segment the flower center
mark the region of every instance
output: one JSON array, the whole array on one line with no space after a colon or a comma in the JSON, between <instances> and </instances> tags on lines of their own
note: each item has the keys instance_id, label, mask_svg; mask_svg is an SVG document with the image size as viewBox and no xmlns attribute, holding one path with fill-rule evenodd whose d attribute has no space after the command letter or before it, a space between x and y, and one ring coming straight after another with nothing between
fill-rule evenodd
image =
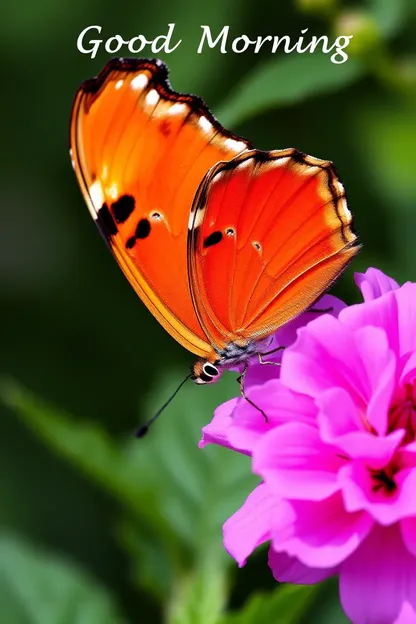
<instances>
[{"instance_id":1,"label":"flower center","mask_svg":"<svg viewBox=\"0 0 416 624\"><path fill-rule=\"evenodd\" d=\"M396 396L389 410L388 421L388 433L398 429L404 429L406 433L402 442L404 445L413 442L416 438L416 386L412 383L406 383Z\"/></svg>"},{"instance_id":2,"label":"flower center","mask_svg":"<svg viewBox=\"0 0 416 624\"><path fill-rule=\"evenodd\" d=\"M394 480L393 475L393 470L387 468L382 470L376 471L370 470L373 482L372 491L373 489L374 494L383 488L386 494L390 494L395 491L397 486Z\"/></svg>"}]
</instances>

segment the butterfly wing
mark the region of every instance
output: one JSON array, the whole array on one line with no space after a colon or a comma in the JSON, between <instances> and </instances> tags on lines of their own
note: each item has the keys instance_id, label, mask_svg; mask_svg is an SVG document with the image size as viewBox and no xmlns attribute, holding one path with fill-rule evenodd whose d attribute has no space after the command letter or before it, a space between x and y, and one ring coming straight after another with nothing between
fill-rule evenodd
<instances>
[{"instance_id":1,"label":"butterfly wing","mask_svg":"<svg viewBox=\"0 0 416 624\"><path fill-rule=\"evenodd\" d=\"M227 344L234 342L243 344L264 338L312 305L341 273L359 249L352 227L352 216L347 206L344 189L331 163L308 156L292 149L269 152L248 151L228 163L218 163L207 175L199 189L193 205L193 226L188 239L188 257L191 289L200 322L216 349L224 349Z\"/></svg>"},{"instance_id":2,"label":"butterfly wing","mask_svg":"<svg viewBox=\"0 0 416 624\"><path fill-rule=\"evenodd\" d=\"M248 142L223 129L199 97L172 92L168 82L166 66L158 60L112 59L97 77L84 83L77 92L72 111L70 135L72 161L82 191L95 222L129 281L148 308L171 335L186 348L198 355L205 356L212 350L196 316L189 290L187 272L187 236L191 206L197 188L207 171L220 160L227 161L250 146Z\"/></svg>"}]
</instances>

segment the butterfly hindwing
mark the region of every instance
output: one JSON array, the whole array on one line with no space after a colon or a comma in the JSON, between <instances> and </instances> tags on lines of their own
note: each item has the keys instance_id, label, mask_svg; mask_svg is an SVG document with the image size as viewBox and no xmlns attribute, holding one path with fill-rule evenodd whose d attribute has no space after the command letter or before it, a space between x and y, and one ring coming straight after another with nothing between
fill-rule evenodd
<instances>
[{"instance_id":1,"label":"butterfly hindwing","mask_svg":"<svg viewBox=\"0 0 416 624\"><path fill-rule=\"evenodd\" d=\"M260 340L308 308L334 281L358 251L357 238L352 229L352 216L347 206L344 189L331 163L308 156L292 149L269 152L248 151L228 163L220 163L209 172L199 189L193 205L193 227L188 239L188 257L194 303L201 324L214 345L221 350L229 343Z\"/></svg>"},{"instance_id":2,"label":"butterfly hindwing","mask_svg":"<svg viewBox=\"0 0 416 624\"><path fill-rule=\"evenodd\" d=\"M174 338L189 350L205 357L212 349L195 313L188 284L187 267L187 236L191 206L196 190L207 171L219 161L227 161L250 147L248 142L222 128L199 97L178 94L170 89L165 65L159 61L128 59L113 59L97 77L84 83L77 92L73 107L71 123L71 155L76 174L91 213L126 276L147 307Z\"/></svg>"}]
</instances>

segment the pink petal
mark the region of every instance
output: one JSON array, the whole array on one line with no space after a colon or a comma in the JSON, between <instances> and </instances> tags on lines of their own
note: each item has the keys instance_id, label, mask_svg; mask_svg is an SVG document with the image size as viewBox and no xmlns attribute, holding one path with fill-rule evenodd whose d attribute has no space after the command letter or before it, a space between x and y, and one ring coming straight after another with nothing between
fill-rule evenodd
<instances>
[{"instance_id":1,"label":"pink petal","mask_svg":"<svg viewBox=\"0 0 416 624\"><path fill-rule=\"evenodd\" d=\"M353 512L365 510L379 523L383 525L390 525L404 518L416 514L416 498L414 494L416 490L416 470L412 469L402 470L393 476L396 487L391 493L383 487L375 489L379 482L374 480L366 462L355 461L342 468L339 476L342 487L346 510Z\"/></svg>"},{"instance_id":2,"label":"pink petal","mask_svg":"<svg viewBox=\"0 0 416 624\"><path fill-rule=\"evenodd\" d=\"M299 329L298 338L294 345L284 353L281 379L284 384L295 391L317 397L322 392L334 387L342 387L347 390L354 402L359 406L364 407L371 397L371 385L368 380L369 374L366 368L366 362L362 360L361 347L353 332L333 317L326 315L313 321L305 328ZM380 339L382 335L381 330L376 330ZM345 314L346 309L339 314Z\"/></svg>"},{"instance_id":3,"label":"pink petal","mask_svg":"<svg viewBox=\"0 0 416 624\"><path fill-rule=\"evenodd\" d=\"M363 458L369 460L374 468L383 467L388 464L404 436L404 431L396 431L386 437L379 437L365 429L370 426L359 412L346 391L342 389L336 388L327 391L315 400L320 410L318 421L322 440L337 447L342 455L348 458Z\"/></svg>"},{"instance_id":4,"label":"pink petal","mask_svg":"<svg viewBox=\"0 0 416 624\"><path fill-rule=\"evenodd\" d=\"M238 562L239 566L243 566L248 556L260 545L270 539L270 531L272 523L273 515L279 514L285 508L277 497L270 493L266 485L260 484L249 496L241 508L226 521L223 527L224 547L233 558Z\"/></svg>"},{"instance_id":5,"label":"pink petal","mask_svg":"<svg viewBox=\"0 0 416 624\"><path fill-rule=\"evenodd\" d=\"M301 563L298 559L289 556L285 553L281 552L276 552L272 546L269 550L268 563L276 580L280 582L291 583L305 585L310 585L318 583L338 573L339 567L325 568L310 568Z\"/></svg>"},{"instance_id":6,"label":"pink petal","mask_svg":"<svg viewBox=\"0 0 416 624\"><path fill-rule=\"evenodd\" d=\"M361 545L342 565L340 575L340 594L343 607L347 615L354 624L410 624L416 621L416 559L405 548L402 541L398 525L387 528L375 527L371 533Z\"/></svg>"},{"instance_id":7,"label":"pink petal","mask_svg":"<svg viewBox=\"0 0 416 624\"><path fill-rule=\"evenodd\" d=\"M215 411L212 421L202 429L203 435L198 447L202 448L209 444L217 444L234 450L228 439L228 432L233 420L232 415L240 399L234 398L220 405ZM234 449L237 450L243 450L241 449Z\"/></svg>"},{"instance_id":8,"label":"pink petal","mask_svg":"<svg viewBox=\"0 0 416 624\"><path fill-rule=\"evenodd\" d=\"M277 495L290 499L320 500L333 494L339 487L337 476L337 471L345 461L338 457L334 448L323 443L320 439L318 429L302 423L288 423L276 428L263 437L253 450L253 472L260 475L267 484Z\"/></svg>"},{"instance_id":9,"label":"pink petal","mask_svg":"<svg viewBox=\"0 0 416 624\"><path fill-rule=\"evenodd\" d=\"M363 304L352 305L340 312L339 321L354 330L358 329L364 326L371 326L385 329L390 347L394 353L399 354L398 310L397 309L397 291L392 291L378 298Z\"/></svg>"},{"instance_id":10,"label":"pink petal","mask_svg":"<svg viewBox=\"0 0 416 624\"><path fill-rule=\"evenodd\" d=\"M415 330L416 322L416 283L407 282L395 293L397 297L400 351L399 352L401 356L410 352L416 352L416 334Z\"/></svg>"},{"instance_id":11,"label":"pink petal","mask_svg":"<svg viewBox=\"0 0 416 624\"><path fill-rule=\"evenodd\" d=\"M360 289L363 295L364 301L370 301L377 298L386 293L399 288L399 286L396 281L389 277L380 270L374 268L370 268L364 273L360 273L356 272L354 275L355 282Z\"/></svg>"},{"instance_id":12,"label":"pink petal","mask_svg":"<svg viewBox=\"0 0 416 624\"><path fill-rule=\"evenodd\" d=\"M341 453L351 459L363 459L374 469L384 468L391 460L400 444L404 436L404 430L398 430L384 437L380 437L364 432L353 432L339 438L332 442L339 448Z\"/></svg>"},{"instance_id":13,"label":"pink petal","mask_svg":"<svg viewBox=\"0 0 416 624\"><path fill-rule=\"evenodd\" d=\"M396 359L393 353L389 348L386 334L382 329L371 327L357 329L355 336L355 342L366 371L366 391L369 398L366 417L369 422L380 435L385 435L387 428L389 407L395 386Z\"/></svg>"},{"instance_id":14,"label":"pink petal","mask_svg":"<svg viewBox=\"0 0 416 624\"><path fill-rule=\"evenodd\" d=\"M260 412L246 401L241 401L234 413L232 426L227 433L230 444L235 448L246 449L251 453L254 446L267 432L285 422L295 422L314 423L316 419L316 408L312 399L303 395L297 395L281 384L280 380L272 380L261 386L256 386L247 391L247 395L253 403L263 409L267 416L267 422Z\"/></svg>"},{"instance_id":15,"label":"pink petal","mask_svg":"<svg viewBox=\"0 0 416 624\"><path fill-rule=\"evenodd\" d=\"M287 323L274 334L269 341L265 343L263 351L268 353L279 347L288 348L296 339L298 329L324 313L328 313L337 317L341 310L345 308L346 304L336 297L331 295L324 295L313 307L291 321ZM255 385L260 385L269 380L280 378L280 366L275 365L281 363L283 352L283 348L263 357L264 362L272 362L268 365L260 363L258 356L251 358L245 379L245 387L247 389ZM232 369L241 372L241 368Z\"/></svg>"},{"instance_id":16,"label":"pink petal","mask_svg":"<svg viewBox=\"0 0 416 624\"><path fill-rule=\"evenodd\" d=\"M408 550L412 555L416 556L416 517L409 517L411 518L406 518L401 521L400 525L402 536L403 541Z\"/></svg>"},{"instance_id":17,"label":"pink petal","mask_svg":"<svg viewBox=\"0 0 416 624\"><path fill-rule=\"evenodd\" d=\"M336 297L331 295L325 295L320 299L311 308L285 325L275 333L278 344L282 346L288 347L296 340L298 330L316 318L322 317L325 314L329 314L336 317L346 306L346 304Z\"/></svg>"},{"instance_id":18,"label":"pink petal","mask_svg":"<svg viewBox=\"0 0 416 624\"><path fill-rule=\"evenodd\" d=\"M383 436L387 428L388 412L395 385L395 358L388 346L386 335L382 329L370 327L363 327L356 331L351 340L349 357L353 359L361 370L361 376L360 385L355 384L356 393L349 387L349 383L345 383L342 389L331 388L326 391L325 398L322 394L316 398L318 406L321 405L327 415L327 421L333 422L332 427L341 427L345 432L355 430L369 430L373 428ZM358 394L362 398L357 402ZM366 414L362 413L366 408Z\"/></svg>"},{"instance_id":19,"label":"pink petal","mask_svg":"<svg viewBox=\"0 0 416 624\"><path fill-rule=\"evenodd\" d=\"M325 442L334 443L336 444L339 438L353 432L361 431L365 430L365 421L363 420L361 412L351 398L348 392L343 388L330 388L320 394L315 400L316 404L320 411L317 419L322 438Z\"/></svg>"},{"instance_id":20,"label":"pink petal","mask_svg":"<svg viewBox=\"0 0 416 624\"><path fill-rule=\"evenodd\" d=\"M245 376L244 384L246 391L253 386L262 385L271 380L277 380L280 375L280 366L276 365L277 361L281 359L283 351L280 351L269 356L265 356L263 364L258 361L258 356L255 356L250 360L247 372ZM273 363L267 363L269 362L275 362Z\"/></svg>"},{"instance_id":21,"label":"pink petal","mask_svg":"<svg viewBox=\"0 0 416 624\"><path fill-rule=\"evenodd\" d=\"M406 283L397 290L389 292L382 296L366 303L351 306L343 310L339 316L339 320L344 324L353 329L357 329L366 325L381 327L385 330L390 347L397 356L402 356L410 352L416 351L416 333L413 328L416 324L416 283Z\"/></svg>"},{"instance_id":22,"label":"pink petal","mask_svg":"<svg viewBox=\"0 0 416 624\"><path fill-rule=\"evenodd\" d=\"M312 315L312 319L322 315L322 311L328 310L327 313L338 318L339 312L348 306L341 300L335 296L330 294L325 294L306 312L304 314ZM307 317L309 320L311 318Z\"/></svg>"},{"instance_id":23,"label":"pink petal","mask_svg":"<svg viewBox=\"0 0 416 624\"><path fill-rule=\"evenodd\" d=\"M289 555L297 558L308 567L317 568L328 568L336 566L349 556L359 545L371 529L374 521L366 512L346 513L340 492L336 493L329 498L319 502L293 501L289 502L293 513L292 521L283 526L277 527L273 524L272 535L272 547L278 551L284 551Z\"/></svg>"},{"instance_id":24,"label":"pink petal","mask_svg":"<svg viewBox=\"0 0 416 624\"><path fill-rule=\"evenodd\" d=\"M395 462L398 468L402 469L407 468L416 468L416 442L412 442L398 448L395 454Z\"/></svg>"},{"instance_id":25,"label":"pink petal","mask_svg":"<svg viewBox=\"0 0 416 624\"><path fill-rule=\"evenodd\" d=\"M413 352L407 357L403 366L400 377L400 385L404 386L403 385L407 383L411 383L416 377L416 352Z\"/></svg>"},{"instance_id":26,"label":"pink petal","mask_svg":"<svg viewBox=\"0 0 416 624\"><path fill-rule=\"evenodd\" d=\"M251 455L253 449L258 440L275 426L278 420L273 399L275 392L275 386L281 387L278 379L270 380L261 386L254 386L249 389L246 388L246 394L250 399L259 409L250 404L245 398L241 397L233 414L232 424L227 431L227 438L232 448L237 449L242 449ZM259 410L263 410L267 416L267 421Z\"/></svg>"}]
</instances>

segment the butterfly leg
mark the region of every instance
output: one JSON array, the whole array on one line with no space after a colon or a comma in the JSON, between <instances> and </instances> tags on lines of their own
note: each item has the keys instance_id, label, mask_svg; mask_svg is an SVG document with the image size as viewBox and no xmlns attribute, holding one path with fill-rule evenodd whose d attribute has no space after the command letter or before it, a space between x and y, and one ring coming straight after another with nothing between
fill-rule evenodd
<instances>
[{"instance_id":1,"label":"butterfly leg","mask_svg":"<svg viewBox=\"0 0 416 624\"><path fill-rule=\"evenodd\" d=\"M333 306L325 309L312 308L314 307L307 309L307 312L314 313L318 313L323 314L333 312Z\"/></svg>"},{"instance_id":2,"label":"butterfly leg","mask_svg":"<svg viewBox=\"0 0 416 624\"><path fill-rule=\"evenodd\" d=\"M242 398L245 400L253 407L262 414L263 418L264 418L265 422L268 422L268 418L265 412L248 397L245 392L244 383L245 376L247 372L248 368L248 365L246 364L242 373L237 379L237 381L240 385L240 390Z\"/></svg>"},{"instance_id":3,"label":"butterfly leg","mask_svg":"<svg viewBox=\"0 0 416 624\"><path fill-rule=\"evenodd\" d=\"M260 364L266 364L270 365L281 366L281 362L265 361L264 362L263 357L285 349L287 347L283 346L279 346L279 347L263 353L259 353L258 356L258 360Z\"/></svg>"}]
</instances>

